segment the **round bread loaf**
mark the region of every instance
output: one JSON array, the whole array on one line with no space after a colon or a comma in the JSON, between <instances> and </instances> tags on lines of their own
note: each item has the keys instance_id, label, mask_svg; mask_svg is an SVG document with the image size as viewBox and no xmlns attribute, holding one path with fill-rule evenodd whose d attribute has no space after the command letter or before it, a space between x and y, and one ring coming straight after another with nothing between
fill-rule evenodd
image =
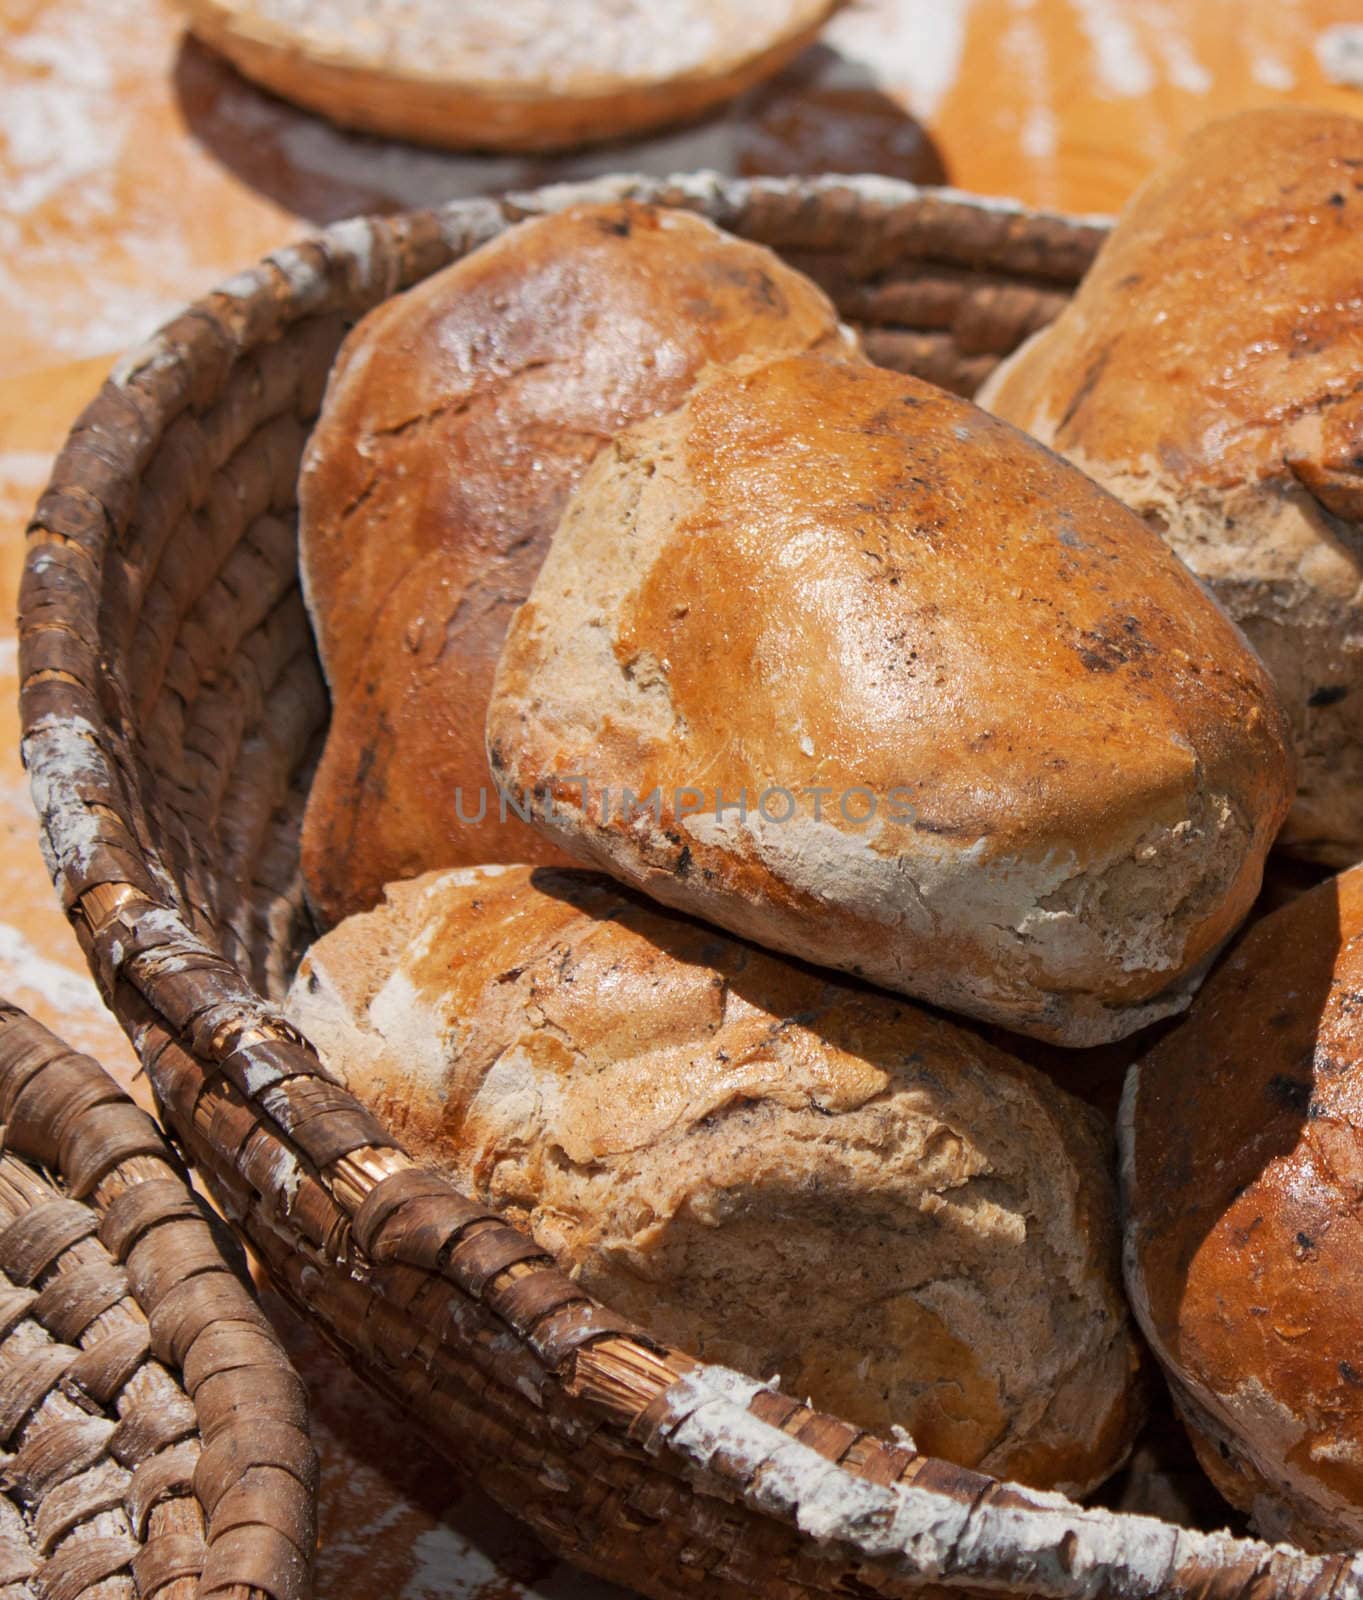
<instances>
[{"instance_id":1,"label":"round bread loaf","mask_svg":"<svg viewBox=\"0 0 1363 1600\"><path fill-rule=\"evenodd\" d=\"M1135 509L1212 589L1264 658L1291 718L1299 756L1299 790L1281 841L1290 848L1341 866L1363 855L1363 385L1363 292L1363 121L1322 111L1278 109L1247 113L1209 126L1192 139L1178 164L1153 179L1129 205L1070 306L987 382L979 402L1058 450Z\"/></svg>"},{"instance_id":2,"label":"round bread loaf","mask_svg":"<svg viewBox=\"0 0 1363 1600\"><path fill-rule=\"evenodd\" d=\"M604 441L629 422L675 407L703 367L752 351L830 347L852 357L856 348L824 294L765 249L734 239L686 212L617 203L580 207L522 225L364 317L342 348L303 465L300 484L300 559L304 589L333 698L332 723L301 834L303 871L311 901L326 922L377 900L385 882L436 866L477 861L562 859L489 793L482 727L495 664L510 615L527 593L569 491Z\"/></svg>"},{"instance_id":3,"label":"round bread loaf","mask_svg":"<svg viewBox=\"0 0 1363 1600\"><path fill-rule=\"evenodd\" d=\"M246 75L279 94L348 126L423 143L488 150L540 151L635 135L701 114L776 71L813 39L839 0L458 0L184 0L191 27Z\"/></svg>"},{"instance_id":4,"label":"round bread loaf","mask_svg":"<svg viewBox=\"0 0 1363 1600\"><path fill-rule=\"evenodd\" d=\"M1226 617L1159 540L1113 498L1016 430L921 381L808 354L734 366L703 384L675 414L625 431L599 456L567 509L538 582L507 636L487 725L493 772L564 847L672 904L761 943L1064 1045L1100 1044L1183 1007L1207 959L1248 910L1293 788L1285 722L1263 669Z\"/></svg>"},{"instance_id":5,"label":"round bread loaf","mask_svg":"<svg viewBox=\"0 0 1363 1600\"><path fill-rule=\"evenodd\" d=\"M1251 1513L1260 1532L1318 1549L1363 1544L1363 1213L1363 867L1313 888L1252 928L1207 983L1187 1019L1130 1072L1122 1109L1122 1162L1127 1212L1126 1273L1132 1306L1163 1365L1205 1468L1230 1501Z\"/></svg>"},{"instance_id":6,"label":"round bread loaf","mask_svg":"<svg viewBox=\"0 0 1363 1600\"><path fill-rule=\"evenodd\" d=\"M591 873L508 867L456 870L389 887L384 904L327 934L306 956L287 1003L288 1013L408 1148L520 1222L594 1293L665 1341L764 1377L779 1373L788 1391L871 1429L908 1428L920 1449L1003 1476L1080 1493L1100 1481L1125 1455L1137 1416L1137 1350L1117 1284L1115 1206L1100 1119L1015 1059L928 1011L781 959L661 910Z\"/></svg>"}]
</instances>

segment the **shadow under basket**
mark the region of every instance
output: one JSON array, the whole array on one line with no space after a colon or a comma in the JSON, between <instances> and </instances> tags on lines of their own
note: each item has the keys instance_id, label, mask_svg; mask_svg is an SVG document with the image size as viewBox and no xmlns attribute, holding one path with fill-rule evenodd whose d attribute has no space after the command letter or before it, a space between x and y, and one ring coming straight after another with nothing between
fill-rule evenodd
<instances>
[{"instance_id":1,"label":"shadow under basket","mask_svg":"<svg viewBox=\"0 0 1363 1600\"><path fill-rule=\"evenodd\" d=\"M297 579L295 485L301 453L340 339L362 313L532 214L623 194L698 211L735 233L770 246L824 285L876 360L971 394L1000 358L1058 312L1102 241L1104 226L877 179L726 181L697 176L658 183L620 179L341 225L234 277L122 363L74 428L36 515L20 604L23 747L58 889L101 988L138 1049L166 1120L284 1294L423 1430L570 1561L655 1597L992 1595L1317 1597L1363 1594L1363 1558L1309 1554L1093 1508L965 1471L807 1408L778 1390L661 1346L585 1294L530 1239L408 1157L381 1124L334 1081L277 1006L309 935L298 867L299 818L329 710Z\"/></svg>"},{"instance_id":2,"label":"shadow under basket","mask_svg":"<svg viewBox=\"0 0 1363 1600\"><path fill-rule=\"evenodd\" d=\"M245 1260L237 1243L184 1181L183 1170L155 1125L91 1058L74 1053L42 1025L0 1000L0 1449L0 1595L9 1600L299 1600L309 1592L315 1534L315 1457L308 1437L306 1395L274 1333L245 1286Z\"/></svg>"}]
</instances>

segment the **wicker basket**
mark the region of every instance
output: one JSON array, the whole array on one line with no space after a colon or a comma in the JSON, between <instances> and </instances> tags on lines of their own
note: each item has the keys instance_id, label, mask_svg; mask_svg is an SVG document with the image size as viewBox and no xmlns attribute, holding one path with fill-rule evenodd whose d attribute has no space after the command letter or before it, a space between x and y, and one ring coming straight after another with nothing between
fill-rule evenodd
<instances>
[{"instance_id":1,"label":"wicker basket","mask_svg":"<svg viewBox=\"0 0 1363 1600\"><path fill-rule=\"evenodd\" d=\"M622 193L700 211L731 231L767 243L826 285L878 358L969 393L1003 353L1055 314L1100 243L1103 227L873 179L734 182L701 178L572 187L337 227L230 280L124 362L76 425L37 513L21 600L24 749L59 891L102 989L137 1046L165 1117L281 1287L364 1372L548 1542L579 1565L658 1597L991 1595L1324 1597L1363 1594L1363 1559L1315 1556L1091 1508L963 1471L809 1410L790 1396L659 1345L589 1298L533 1242L414 1162L328 1074L276 1007L309 931L298 872L299 815L327 719L327 702L297 584L294 507L298 458L340 338L360 313L532 213Z\"/></svg>"},{"instance_id":2,"label":"wicker basket","mask_svg":"<svg viewBox=\"0 0 1363 1600\"><path fill-rule=\"evenodd\" d=\"M239 1247L190 1190L158 1130L91 1058L75 1054L41 1025L0 1001L0 1112L5 1125L0 1167L0 1444L5 1450L0 1508L0 1596L58 1600L208 1600L294 1600L308 1593L314 1542L315 1461L308 1436L305 1392L272 1331L236 1273L246 1271Z\"/></svg>"}]
</instances>

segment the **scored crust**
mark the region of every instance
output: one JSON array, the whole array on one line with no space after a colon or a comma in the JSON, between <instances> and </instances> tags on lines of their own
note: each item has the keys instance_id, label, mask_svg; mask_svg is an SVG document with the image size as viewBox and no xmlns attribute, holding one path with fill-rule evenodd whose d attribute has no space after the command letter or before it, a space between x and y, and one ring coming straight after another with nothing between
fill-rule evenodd
<instances>
[{"instance_id":1,"label":"scored crust","mask_svg":"<svg viewBox=\"0 0 1363 1600\"><path fill-rule=\"evenodd\" d=\"M856 346L824 294L766 249L732 238L690 213L623 202L578 206L522 225L370 313L348 337L333 371L300 477L300 564L304 589L333 699L332 723L303 824L302 859L310 900L325 922L375 902L386 882L437 866L492 860L561 861L562 855L490 796L483 737L486 704L503 635L514 609L526 596L569 491L598 450L621 426L676 406L707 363L728 361L750 350L831 348L852 360Z\"/></svg>"},{"instance_id":2,"label":"scored crust","mask_svg":"<svg viewBox=\"0 0 1363 1600\"><path fill-rule=\"evenodd\" d=\"M978 402L1064 454L1140 514L1212 589L1267 664L1292 721L1299 757L1299 793L1281 840L1290 849L1341 866L1363 855L1363 384L1363 299L1358 288L1363 250L1363 120L1298 108L1246 113L1214 124L1194 136L1176 165L1152 179L1130 203L1070 305L985 383Z\"/></svg>"},{"instance_id":3,"label":"scored crust","mask_svg":"<svg viewBox=\"0 0 1363 1600\"><path fill-rule=\"evenodd\" d=\"M1363 1319L1363 1163L1359 1133L1363 1111L1363 868L1356 868L1313 889L1253 927L1205 986L1189 1015L1129 1075L1121 1119L1126 1271L1131 1304L1171 1380L1204 1466L1229 1500L1252 1514L1261 1533L1315 1548L1352 1548L1363 1542L1363 1369L1357 1338Z\"/></svg>"},{"instance_id":4,"label":"scored crust","mask_svg":"<svg viewBox=\"0 0 1363 1600\"><path fill-rule=\"evenodd\" d=\"M594 1293L665 1341L764 1378L778 1372L790 1392L870 1429L908 1428L920 1449L1031 1484L1085 1491L1123 1458L1138 1418L1137 1353L1116 1280L1116 1226L1107 1141L1099 1118L1007 1053L926 1010L774 956L656 907L592 873L508 867L457 870L390 887L380 909L349 919L309 951L286 1004L290 1016L410 1150L521 1223Z\"/></svg>"},{"instance_id":5,"label":"scored crust","mask_svg":"<svg viewBox=\"0 0 1363 1600\"><path fill-rule=\"evenodd\" d=\"M569 504L537 584L509 631L488 716L492 771L566 849L671 903L763 943L986 1020L1069 1045L1112 1040L1184 1005L1204 963L1247 911L1292 788L1284 720L1262 668L1229 622L1164 546L1114 499L1015 430L925 383L873 368L796 355L717 372L673 415L625 431L598 459ZM623 790L655 804L624 811Z\"/></svg>"}]
</instances>

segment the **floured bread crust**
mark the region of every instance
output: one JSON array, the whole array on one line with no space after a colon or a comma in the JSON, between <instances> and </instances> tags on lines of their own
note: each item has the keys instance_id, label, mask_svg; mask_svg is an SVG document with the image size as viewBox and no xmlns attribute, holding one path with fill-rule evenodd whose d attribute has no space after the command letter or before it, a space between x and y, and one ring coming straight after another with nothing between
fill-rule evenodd
<instances>
[{"instance_id":1,"label":"floured bread crust","mask_svg":"<svg viewBox=\"0 0 1363 1600\"><path fill-rule=\"evenodd\" d=\"M1213 124L1192 138L1178 163L1152 180L1131 202L1068 309L990 378L979 402L1061 452L1136 510L1209 585L1268 665L1291 719L1299 755L1299 791L1282 843L1304 854L1342 866L1363 855L1363 292L1363 120L1300 108L1251 112Z\"/></svg>"},{"instance_id":2,"label":"floured bread crust","mask_svg":"<svg viewBox=\"0 0 1363 1600\"><path fill-rule=\"evenodd\" d=\"M1016 1059L928 1011L779 958L657 908L592 873L509 867L456 870L389 887L379 909L348 920L311 949L289 994L288 1013L408 1148L523 1223L592 1291L666 1341L764 1378L778 1372L789 1392L871 1429L908 1428L920 1449L1006 1477L1082 1493L1123 1459L1137 1420L1137 1354L1116 1281L1114 1207L1101 1120Z\"/></svg>"},{"instance_id":3,"label":"floured bread crust","mask_svg":"<svg viewBox=\"0 0 1363 1600\"><path fill-rule=\"evenodd\" d=\"M247 75L279 94L348 126L394 138L471 150L549 151L633 136L698 117L774 73L812 41L840 0L457 0L196 0L185 0L192 29Z\"/></svg>"},{"instance_id":4,"label":"floured bread crust","mask_svg":"<svg viewBox=\"0 0 1363 1600\"><path fill-rule=\"evenodd\" d=\"M508 790L526 798L543 830L585 860L746 937L962 1012L1067 1045L1104 1043L1184 1006L1205 962L1248 909L1293 786L1285 720L1259 661L1179 562L1118 502L1016 431L924 383L873 368L796 355L715 373L675 414L625 431L601 454L568 506L539 580L508 634L487 723L491 766ZM652 811L622 808L624 789L659 800Z\"/></svg>"},{"instance_id":5,"label":"floured bread crust","mask_svg":"<svg viewBox=\"0 0 1363 1600\"><path fill-rule=\"evenodd\" d=\"M333 699L332 723L303 824L302 863L310 900L326 922L378 900L384 882L440 865L492 860L562 860L562 855L490 795L482 727L495 664L512 611L525 598L568 493L604 442L627 423L672 409L706 365L753 351L831 347L851 359L856 347L822 292L763 248L732 238L690 213L622 202L580 206L522 225L367 315L344 344L303 462L300 484L300 562L305 593Z\"/></svg>"},{"instance_id":6,"label":"floured bread crust","mask_svg":"<svg viewBox=\"0 0 1363 1600\"><path fill-rule=\"evenodd\" d=\"M1253 927L1209 981L1187 1018L1130 1074L1120 1129L1127 1214L1126 1271L1132 1305L1170 1377L1204 1466L1229 1500L1251 1514L1261 1534L1316 1548L1354 1548L1363 1542L1363 1363L1358 1346L1363 1317L1363 1071L1363 866L1323 883Z\"/></svg>"}]
</instances>

